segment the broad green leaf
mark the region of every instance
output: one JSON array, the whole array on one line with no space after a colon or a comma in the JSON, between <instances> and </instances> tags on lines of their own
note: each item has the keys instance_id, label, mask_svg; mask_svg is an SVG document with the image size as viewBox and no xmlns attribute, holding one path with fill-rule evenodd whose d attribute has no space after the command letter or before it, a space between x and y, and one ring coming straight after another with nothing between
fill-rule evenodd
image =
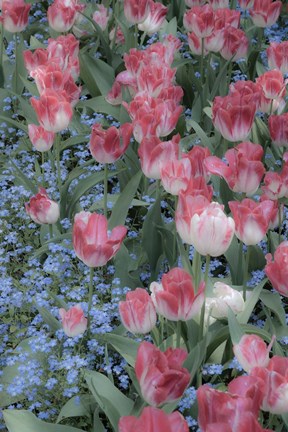
<instances>
[{"instance_id":1,"label":"broad green leaf","mask_svg":"<svg viewBox=\"0 0 288 432\"><path fill-rule=\"evenodd\" d=\"M87 138L87 135L83 135L85 134L81 135L73 136L67 139L63 142L61 143L60 152L62 152L67 149L74 146L79 144L86 143L89 141L89 138Z\"/></svg>"},{"instance_id":2,"label":"broad green leaf","mask_svg":"<svg viewBox=\"0 0 288 432\"><path fill-rule=\"evenodd\" d=\"M259 297L264 286L267 282L267 279L264 279L257 287L253 288L251 295L249 295L245 303L245 307L244 311L238 314L237 318L239 322L239 323L243 324L247 323L255 307L255 306L259 299Z\"/></svg>"},{"instance_id":3,"label":"broad green leaf","mask_svg":"<svg viewBox=\"0 0 288 432\"><path fill-rule=\"evenodd\" d=\"M12 166L14 171L15 171L14 175L19 178L23 185L24 184L27 188L27 189L31 191L33 193L31 194L36 194L38 191L38 189L36 185L21 171L13 161L14 160L10 159L10 162Z\"/></svg>"},{"instance_id":4,"label":"broad green leaf","mask_svg":"<svg viewBox=\"0 0 288 432\"><path fill-rule=\"evenodd\" d=\"M75 428L71 426L60 425L58 424L47 423L38 419L34 414L29 411L12 409L14 410L4 410L3 413L4 419L9 432L46 432L85 432L81 429Z\"/></svg>"},{"instance_id":5,"label":"broad green leaf","mask_svg":"<svg viewBox=\"0 0 288 432\"><path fill-rule=\"evenodd\" d=\"M265 290L263 290L260 294L260 299L264 304L266 306L276 315L283 326L286 326L286 318L285 313L281 299L278 293L273 293L269 291Z\"/></svg>"},{"instance_id":6,"label":"broad green leaf","mask_svg":"<svg viewBox=\"0 0 288 432\"><path fill-rule=\"evenodd\" d=\"M92 98L85 101L81 101L77 104L77 108L89 108L93 110L94 112L107 114L112 116L117 120L119 120L120 116L120 106L116 106L109 104L106 100L104 96L97 96Z\"/></svg>"},{"instance_id":7,"label":"broad green leaf","mask_svg":"<svg viewBox=\"0 0 288 432\"><path fill-rule=\"evenodd\" d=\"M80 394L80 395L72 397L62 408L59 414L57 419L57 423L58 423L67 418L85 416L90 418L92 414L96 407L95 401L92 395L84 394Z\"/></svg>"},{"instance_id":8,"label":"broad green leaf","mask_svg":"<svg viewBox=\"0 0 288 432\"><path fill-rule=\"evenodd\" d=\"M235 285L241 285L243 282L244 268L242 247L242 243L238 241L238 239L234 236L230 245L228 249L225 253L224 255L228 262L231 274L232 284Z\"/></svg>"},{"instance_id":9,"label":"broad green leaf","mask_svg":"<svg viewBox=\"0 0 288 432\"><path fill-rule=\"evenodd\" d=\"M229 330L231 338L233 345L234 345L238 344L241 338L244 334L243 330L242 330L241 326L237 320L234 313L230 307L228 309L228 320Z\"/></svg>"},{"instance_id":10,"label":"broad green leaf","mask_svg":"<svg viewBox=\"0 0 288 432\"><path fill-rule=\"evenodd\" d=\"M46 309L37 305L36 306L45 323L49 326L51 331L54 332L55 332L61 328L62 326L60 322Z\"/></svg>"},{"instance_id":11,"label":"broad green leaf","mask_svg":"<svg viewBox=\"0 0 288 432\"><path fill-rule=\"evenodd\" d=\"M69 233L61 234L61 235L53 237L53 238L46 241L45 244L38 249L33 253L33 257L35 258L40 256L44 253L47 253L49 250L49 245L55 243L59 243L63 241L61 240L70 240L72 239L72 235L71 232ZM65 245L68 249L68 245L66 243Z\"/></svg>"},{"instance_id":12,"label":"broad green leaf","mask_svg":"<svg viewBox=\"0 0 288 432\"><path fill-rule=\"evenodd\" d=\"M102 423L99 417L99 408L97 407L94 412L93 417L93 431L91 432L106 432L106 429Z\"/></svg>"},{"instance_id":13,"label":"broad green leaf","mask_svg":"<svg viewBox=\"0 0 288 432\"><path fill-rule=\"evenodd\" d=\"M213 147L210 139L206 134L199 124L197 123L193 120L188 120L187 123L187 127L189 128L193 128L200 139L202 143L203 146L209 148L213 153Z\"/></svg>"},{"instance_id":14,"label":"broad green leaf","mask_svg":"<svg viewBox=\"0 0 288 432\"><path fill-rule=\"evenodd\" d=\"M123 243L120 249L114 258L115 272L115 277L119 278L122 286L127 286L131 288L135 288L141 286L141 282L137 271L139 267L139 260L142 258L134 259L132 258L126 246Z\"/></svg>"},{"instance_id":15,"label":"broad green leaf","mask_svg":"<svg viewBox=\"0 0 288 432\"><path fill-rule=\"evenodd\" d=\"M111 229L118 225L122 225L124 224L132 201L137 191L142 175L142 171L140 171L134 176L133 176L124 189L121 193L112 210L112 213L109 219L109 229Z\"/></svg>"},{"instance_id":16,"label":"broad green leaf","mask_svg":"<svg viewBox=\"0 0 288 432\"><path fill-rule=\"evenodd\" d=\"M123 358L133 367L135 366L135 362L138 348L140 343L128 337L116 335L112 333L110 333L105 335L105 341L106 341L112 345L116 351L120 353Z\"/></svg>"},{"instance_id":17,"label":"broad green leaf","mask_svg":"<svg viewBox=\"0 0 288 432\"><path fill-rule=\"evenodd\" d=\"M28 127L22 123L19 122L14 120L11 118L3 116L0 116L0 120L1 120L8 123L17 128L22 130L26 133L28 133Z\"/></svg>"},{"instance_id":18,"label":"broad green leaf","mask_svg":"<svg viewBox=\"0 0 288 432\"><path fill-rule=\"evenodd\" d=\"M105 95L111 90L115 78L114 69L102 60L93 58L86 52L84 53L80 51L79 57L80 61L80 73L81 77L84 81L88 88L88 89L92 96Z\"/></svg>"},{"instance_id":19,"label":"broad green leaf","mask_svg":"<svg viewBox=\"0 0 288 432\"><path fill-rule=\"evenodd\" d=\"M183 367L188 369L191 375L191 381L193 380L196 374L204 360L205 359L208 342L206 337L204 337L204 339L197 344L190 352L187 358L183 363Z\"/></svg>"},{"instance_id":20,"label":"broad green leaf","mask_svg":"<svg viewBox=\"0 0 288 432\"><path fill-rule=\"evenodd\" d=\"M108 378L104 375L98 372L86 370L85 373L85 378L89 388L93 395L96 401L100 407L104 412L108 418L112 425L115 431L117 431L118 423L121 416L129 415L133 407L133 401L126 397L118 388L114 386Z\"/></svg>"}]
</instances>

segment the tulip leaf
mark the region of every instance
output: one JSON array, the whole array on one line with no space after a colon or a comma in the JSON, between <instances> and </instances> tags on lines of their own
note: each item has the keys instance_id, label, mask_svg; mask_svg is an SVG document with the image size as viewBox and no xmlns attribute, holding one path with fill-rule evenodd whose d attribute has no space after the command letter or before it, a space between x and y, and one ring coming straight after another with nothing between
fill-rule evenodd
<instances>
[{"instance_id":1,"label":"tulip leaf","mask_svg":"<svg viewBox=\"0 0 288 432\"><path fill-rule=\"evenodd\" d=\"M243 324L247 323L253 311L255 306L259 299L259 297L264 286L267 282L267 279L264 279L257 287L253 288L252 294L248 296L248 298L245 303L245 310L240 313L237 316L239 323Z\"/></svg>"},{"instance_id":2,"label":"tulip leaf","mask_svg":"<svg viewBox=\"0 0 288 432\"><path fill-rule=\"evenodd\" d=\"M135 364L139 343L134 340L130 338L118 335L111 333L104 335L104 340L112 345L117 352L134 368Z\"/></svg>"},{"instance_id":3,"label":"tulip leaf","mask_svg":"<svg viewBox=\"0 0 288 432\"><path fill-rule=\"evenodd\" d=\"M244 333L234 313L230 307L228 307L228 320L229 330L231 338L233 345L237 345L244 334Z\"/></svg>"},{"instance_id":4,"label":"tulip leaf","mask_svg":"<svg viewBox=\"0 0 288 432\"><path fill-rule=\"evenodd\" d=\"M22 185L23 184L33 193L31 194L36 194L38 191L38 189L36 185L24 174L23 173L13 161L14 160L10 159L10 162L13 168L16 172L15 174L14 172L15 177L19 179Z\"/></svg>"},{"instance_id":5,"label":"tulip leaf","mask_svg":"<svg viewBox=\"0 0 288 432\"><path fill-rule=\"evenodd\" d=\"M264 304L266 306L276 315L280 322L283 326L286 326L286 318L285 313L281 299L278 293L271 293L270 291L264 290L260 293L260 299Z\"/></svg>"},{"instance_id":6,"label":"tulip leaf","mask_svg":"<svg viewBox=\"0 0 288 432\"><path fill-rule=\"evenodd\" d=\"M9 432L39 432L41 429L41 432L85 432L81 429L70 426L48 423L42 421L37 418L34 414L29 411L21 410L14 410L4 410L3 413L4 419Z\"/></svg>"},{"instance_id":7,"label":"tulip leaf","mask_svg":"<svg viewBox=\"0 0 288 432\"><path fill-rule=\"evenodd\" d=\"M88 89L92 96L105 95L111 90L115 78L114 69L102 60L93 58L91 55L86 52L80 51L79 57L80 61L80 71L81 77L85 83Z\"/></svg>"},{"instance_id":8,"label":"tulip leaf","mask_svg":"<svg viewBox=\"0 0 288 432\"><path fill-rule=\"evenodd\" d=\"M39 312L42 317L44 322L50 327L50 329L53 333L62 328L61 324L48 310L43 307L36 305L37 308Z\"/></svg>"},{"instance_id":9,"label":"tulip leaf","mask_svg":"<svg viewBox=\"0 0 288 432\"><path fill-rule=\"evenodd\" d=\"M93 417L93 428L92 432L106 432L106 429L101 421L99 417L99 408L97 407L94 412Z\"/></svg>"},{"instance_id":10,"label":"tulip leaf","mask_svg":"<svg viewBox=\"0 0 288 432\"><path fill-rule=\"evenodd\" d=\"M142 177L142 173L140 170L137 174L132 177L124 189L121 193L113 208L112 213L109 219L109 229L111 229L118 225L122 225L124 224L132 201L137 191L140 181Z\"/></svg>"},{"instance_id":11,"label":"tulip leaf","mask_svg":"<svg viewBox=\"0 0 288 432\"><path fill-rule=\"evenodd\" d=\"M92 395L84 394L79 394L81 395L74 396L63 406L59 414L57 419L57 423L58 423L67 418L85 416L89 418L91 417L91 413L96 409L95 401Z\"/></svg>"},{"instance_id":12,"label":"tulip leaf","mask_svg":"<svg viewBox=\"0 0 288 432\"><path fill-rule=\"evenodd\" d=\"M200 139L203 146L209 148L212 153L213 153L213 147L210 139L206 134L199 124L196 121L192 120L188 120L187 123L187 128L193 128L199 138Z\"/></svg>"},{"instance_id":13,"label":"tulip leaf","mask_svg":"<svg viewBox=\"0 0 288 432\"><path fill-rule=\"evenodd\" d=\"M120 106L116 106L109 104L106 100L104 96L98 96L92 98L85 101L81 101L77 104L77 108L89 108L95 112L107 114L112 116L117 120L119 120L120 116Z\"/></svg>"},{"instance_id":14,"label":"tulip leaf","mask_svg":"<svg viewBox=\"0 0 288 432\"><path fill-rule=\"evenodd\" d=\"M134 404L132 400L125 396L118 388L114 386L108 378L104 375L95 371L85 370L85 378L88 386L100 408L102 409L108 418L112 425L115 431L117 431L118 423L121 416L129 415L132 409Z\"/></svg>"}]
</instances>

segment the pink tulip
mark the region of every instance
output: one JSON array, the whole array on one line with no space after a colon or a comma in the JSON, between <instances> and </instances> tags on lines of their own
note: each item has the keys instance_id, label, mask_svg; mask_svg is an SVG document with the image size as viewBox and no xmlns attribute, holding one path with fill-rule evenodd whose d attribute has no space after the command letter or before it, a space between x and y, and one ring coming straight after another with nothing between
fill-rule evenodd
<instances>
[{"instance_id":1,"label":"pink tulip","mask_svg":"<svg viewBox=\"0 0 288 432\"><path fill-rule=\"evenodd\" d=\"M245 371L249 373L253 367L259 366L260 367L266 367L269 362L269 353L273 344L275 337L273 337L271 342L267 348L266 344L259 336L251 334L242 336L238 344L233 345L233 351L235 356Z\"/></svg>"},{"instance_id":2,"label":"pink tulip","mask_svg":"<svg viewBox=\"0 0 288 432\"><path fill-rule=\"evenodd\" d=\"M138 152L140 159L141 164L141 168L146 177L150 178L159 179L161 178L161 170L162 166L170 160L176 160L178 156L178 152L180 137L179 133L178 135L174 135L170 141L162 141L156 137L144 138L141 143Z\"/></svg>"},{"instance_id":3,"label":"pink tulip","mask_svg":"<svg viewBox=\"0 0 288 432\"><path fill-rule=\"evenodd\" d=\"M102 127L99 123L95 123L92 128L92 132L90 142L90 150L93 157L97 162L102 163L112 163L119 159L123 155L127 149L129 145L132 134L132 124L128 123L122 124L119 129L113 126L105 130Z\"/></svg>"},{"instance_id":4,"label":"pink tulip","mask_svg":"<svg viewBox=\"0 0 288 432\"><path fill-rule=\"evenodd\" d=\"M288 166L286 163L281 172L268 171L265 175L264 180L264 184L261 188L265 195L266 199L270 199L274 201L284 197L288 197Z\"/></svg>"},{"instance_id":5,"label":"pink tulip","mask_svg":"<svg viewBox=\"0 0 288 432\"><path fill-rule=\"evenodd\" d=\"M139 31L140 30L145 32L149 35L154 34L152 33L158 32L164 23L168 8L163 5L162 3L156 2L155 2L151 0L150 3L150 8L149 13L145 20L142 22L138 24Z\"/></svg>"},{"instance_id":6,"label":"pink tulip","mask_svg":"<svg viewBox=\"0 0 288 432\"><path fill-rule=\"evenodd\" d=\"M68 70L72 76L75 82L79 76L80 72L79 53L79 42L72 33L65 36L63 35L55 39L48 39L47 54L48 52L48 61L52 63L53 62L60 66L62 71Z\"/></svg>"},{"instance_id":7,"label":"pink tulip","mask_svg":"<svg viewBox=\"0 0 288 432\"><path fill-rule=\"evenodd\" d=\"M191 175L191 164L188 158L184 158L180 160L174 159L176 160L169 160L162 164L160 171L162 185L166 191L173 195L178 195L181 190L183 191L187 189Z\"/></svg>"},{"instance_id":8,"label":"pink tulip","mask_svg":"<svg viewBox=\"0 0 288 432\"><path fill-rule=\"evenodd\" d=\"M204 296L205 284L201 283L196 295L192 277L186 271L180 268L174 268L167 273L163 275L161 283L154 282L150 285L151 297L158 313L171 321L187 321L189 320L200 312L204 301Z\"/></svg>"},{"instance_id":9,"label":"pink tulip","mask_svg":"<svg viewBox=\"0 0 288 432\"><path fill-rule=\"evenodd\" d=\"M206 39L209 39L207 38L203 38L205 39L198 37L195 33L191 32L189 33L188 34L188 40L189 48L192 53L192 54L200 56L203 54L203 56L206 56L209 52L209 51L206 46ZM204 40L204 44L202 47L202 42Z\"/></svg>"},{"instance_id":10,"label":"pink tulip","mask_svg":"<svg viewBox=\"0 0 288 432\"><path fill-rule=\"evenodd\" d=\"M194 7L195 6L203 6L206 2L206 0L185 0L185 4L190 8Z\"/></svg>"},{"instance_id":11,"label":"pink tulip","mask_svg":"<svg viewBox=\"0 0 288 432\"><path fill-rule=\"evenodd\" d=\"M84 333L87 328L87 320L85 317L83 311L79 303L71 308L67 311L61 307L59 310L59 314L61 318L62 322L63 329L65 333L69 337L74 337Z\"/></svg>"},{"instance_id":12,"label":"pink tulip","mask_svg":"<svg viewBox=\"0 0 288 432\"><path fill-rule=\"evenodd\" d=\"M181 366L187 357L187 352L179 348L175 349L169 348L163 352L151 343L145 341L140 344L138 349L135 366L135 373L140 386L143 398L148 404L156 407L166 403L174 401L181 397L189 383L190 379L190 372Z\"/></svg>"},{"instance_id":13,"label":"pink tulip","mask_svg":"<svg viewBox=\"0 0 288 432\"><path fill-rule=\"evenodd\" d=\"M47 14L49 25L52 29L58 32L66 32L70 30L74 24L77 17L78 12L83 12L86 6L83 4L79 4L77 0L54 0L51 6L48 7Z\"/></svg>"},{"instance_id":14,"label":"pink tulip","mask_svg":"<svg viewBox=\"0 0 288 432\"><path fill-rule=\"evenodd\" d=\"M192 147L192 148L188 153L182 154L183 159L184 158L188 158L190 160L191 166L191 176L196 177L200 176L204 178L207 183L210 179L210 175L205 166L204 162L207 157L211 156L211 152L210 151L207 147L203 147L196 145Z\"/></svg>"},{"instance_id":15,"label":"pink tulip","mask_svg":"<svg viewBox=\"0 0 288 432\"><path fill-rule=\"evenodd\" d=\"M151 298L145 289L139 288L134 289L136 290L126 293L126 301L119 301L119 309L121 320L126 329L135 334L143 334L148 333L155 327L157 318L156 313L155 307Z\"/></svg>"},{"instance_id":16,"label":"pink tulip","mask_svg":"<svg viewBox=\"0 0 288 432\"><path fill-rule=\"evenodd\" d=\"M247 375L242 375L232 380L228 385L227 389L229 393L246 398L250 398L251 402L250 409L257 419L259 412L260 408L263 398L263 384L261 379Z\"/></svg>"},{"instance_id":17,"label":"pink tulip","mask_svg":"<svg viewBox=\"0 0 288 432\"><path fill-rule=\"evenodd\" d=\"M214 15L212 7L209 5L202 6L195 6L188 10L184 15L183 20L183 24L187 31L193 31L198 38L203 38L211 35L213 31L214 27Z\"/></svg>"},{"instance_id":18,"label":"pink tulip","mask_svg":"<svg viewBox=\"0 0 288 432\"><path fill-rule=\"evenodd\" d=\"M207 171L213 174L223 177L227 183L230 189L236 192L246 193L248 195L253 195L257 190L260 184L262 178L265 172L265 168L261 160L263 156L263 147L259 144L254 144L250 142L244 142L229 150L225 154L225 158L228 162L228 166L219 158L215 156L210 156L204 160L204 164Z\"/></svg>"},{"instance_id":19,"label":"pink tulip","mask_svg":"<svg viewBox=\"0 0 288 432\"><path fill-rule=\"evenodd\" d=\"M277 21L281 11L282 3L281 1L265 0L254 0L253 6L250 10L250 15L255 26L263 28L272 26Z\"/></svg>"},{"instance_id":20,"label":"pink tulip","mask_svg":"<svg viewBox=\"0 0 288 432\"><path fill-rule=\"evenodd\" d=\"M251 130L253 124L256 111L256 104L250 101L246 101L244 96L237 94L236 95L218 96L214 99L212 107L212 119L214 126L221 134L224 138L231 142L244 141L248 136Z\"/></svg>"},{"instance_id":21,"label":"pink tulip","mask_svg":"<svg viewBox=\"0 0 288 432\"><path fill-rule=\"evenodd\" d=\"M66 92L62 92L58 93L56 91L48 89L43 92L39 99L32 97L30 100L33 107L36 112L37 117L40 124L43 128L49 132L59 132L67 128L71 120L73 115L73 111L71 105L66 98Z\"/></svg>"},{"instance_id":22,"label":"pink tulip","mask_svg":"<svg viewBox=\"0 0 288 432\"><path fill-rule=\"evenodd\" d=\"M110 16L109 11L104 5L100 4L98 6L97 4L97 9L93 14L93 20L98 24L102 31L106 31L105 30L107 27Z\"/></svg>"},{"instance_id":23,"label":"pink tulip","mask_svg":"<svg viewBox=\"0 0 288 432\"><path fill-rule=\"evenodd\" d=\"M237 28L239 28L240 24L240 15L241 15L240 11L232 9L226 8L219 8L221 9L217 9L214 11L215 23L215 30L225 29L228 25Z\"/></svg>"},{"instance_id":24,"label":"pink tulip","mask_svg":"<svg viewBox=\"0 0 288 432\"><path fill-rule=\"evenodd\" d=\"M236 315L244 310L245 305L242 294L238 291L232 288L228 285L221 282L215 282L213 290L213 297L206 298L206 302L205 306L209 311L212 317L218 319L227 318L229 307Z\"/></svg>"},{"instance_id":25,"label":"pink tulip","mask_svg":"<svg viewBox=\"0 0 288 432\"><path fill-rule=\"evenodd\" d=\"M44 129L40 126L38 126L33 124L29 124L28 127L28 132L29 138L32 144L35 148L37 150L41 152L43 152L47 151L53 146L55 135L53 132L49 132Z\"/></svg>"},{"instance_id":26,"label":"pink tulip","mask_svg":"<svg viewBox=\"0 0 288 432\"><path fill-rule=\"evenodd\" d=\"M273 71L268 71L261 75L256 79L256 83L261 87L262 91L260 102L260 110L266 113L270 113L276 110L280 111L285 104L284 98L286 94L286 82L285 82L281 72L278 70L271 70Z\"/></svg>"},{"instance_id":27,"label":"pink tulip","mask_svg":"<svg viewBox=\"0 0 288 432\"><path fill-rule=\"evenodd\" d=\"M261 409L269 412L273 414L283 414L287 413L288 399L288 357L273 356L267 367L256 367L251 370L250 375L261 379L263 383L264 397L262 403Z\"/></svg>"},{"instance_id":28,"label":"pink tulip","mask_svg":"<svg viewBox=\"0 0 288 432\"><path fill-rule=\"evenodd\" d=\"M240 240L247 245L255 245L261 241L264 237L266 235L273 210L274 205L272 201L268 200L258 203L246 197L243 201L230 201L229 204L235 223L235 233L239 240Z\"/></svg>"},{"instance_id":29,"label":"pink tulip","mask_svg":"<svg viewBox=\"0 0 288 432\"><path fill-rule=\"evenodd\" d=\"M7 0L3 0L1 10L2 8L2 16L0 17L0 21L1 21L5 30L11 33L15 33L23 31L28 25L29 13L32 4L27 4L22 0L12 0L14 1Z\"/></svg>"},{"instance_id":30,"label":"pink tulip","mask_svg":"<svg viewBox=\"0 0 288 432\"><path fill-rule=\"evenodd\" d=\"M29 203L25 203L25 208L27 213L35 223L42 224L52 224L56 223L59 218L60 214L59 206L56 202L51 200L48 196L47 192L44 188L40 187L38 193L30 199Z\"/></svg>"},{"instance_id":31,"label":"pink tulip","mask_svg":"<svg viewBox=\"0 0 288 432\"><path fill-rule=\"evenodd\" d=\"M109 34L109 40L112 41L113 41L115 37L115 45L123 45L125 42L125 38L124 34L122 30L118 25L116 29L116 27L112 28L112 29ZM115 36L115 32L116 32L116 36Z\"/></svg>"},{"instance_id":32,"label":"pink tulip","mask_svg":"<svg viewBox=\"0 0 288 432\"><path fill-rule=\"evenodd\" d=\"M178 217L176 215L176 228L183 241L194 246L197 251L202 255L208 255L215 257L224 254L229 247L234 234L235 225L233 219L229 217L227 217L223 211L224 206L221 205L215 202L211 202L200 215L194 214L190 222L190 226L188 229L188 236L183 237L183 232L179 223Z\"/></svg>"},{"instance_id":33,"label":"pink tulip","mask_svg":"<svg viewBox=\"0 0 288 432\"><path fill-rule=\"evenodd\" d=\"M258 84L254 82L249 80L245 81L244 80L240 80L235 83L229 85L229 95L237 97L242 98L243 102L245 101L245 103L250 104L250 103L255 104L257 111L260 106L260 104L262 93L262 87Z\"/></svg>"},{"instance_id":34,"label":"pink tulip","mask_svg":"<svg viewBox=\"0 0 288 432\"><path fill-rule=\"evenodd\" d=\"M244 31L228 25L225 29L223 35L224 41L222 49L220 51L221 56L226 60L230 60L234 62L241 58L245 58L247 55L249 45L249 41Z\"/></svg>"},{"instance_id":35,"label":"pink tulip","mask_svg":"<svg viewBox=\"0 0 288 432\"><path fill-rule=\"evenodd\" d=\"M272 41L266 51L268 60L268 65L270 69L276 69L280 70L283 75L288 73L288 41L285 41L281 43L273 42Z\"/></svg>"},{"instance_id":36,"label":"pink tulip","mask_svg":"<svg viewBox=\"0 0 288 432\"><path fill-rule=\"evenodd\" d=\"M118 251L127 232L127 229L123 226L118 226L112 229L111 233L108 235L107 231L108 225L107 219L102 215L83 211L75 215L72 237L74 249L77 257L85 263L89 267L96 267L105 265Z\"/></svg>"},{"instance_id":37,"label":"pink tulip","mask_svg":"<svg viewBox=\"0 0 288 432\"><path fill-rule=\"evenodd\" d=\"M150 9L150 0L124 0L124 14L128 22L132 24L138 24L144 21L147 17L149 13Z\"/></svg>"},{"instance_id":38,"label":"pink tulip","mask_svg":"<svg viewBox=\"0 0 288 432\"><path fill-rule=\"evenodd\" d=\"M197 197L197 196L201 196L206 197L210 202L212 199L213 193L213 189L212 185L207 185L206 181L204 177L199 175L200 176L195 177L191 177L187 187L185 191L185 194Z\"/></svg>"},{"instance_id":39,"label":"pink tulip","mask_svg":"<svg viewBox=\"0 0 288 432\"><path fill-rule=\"evenodd\" d=\"M274 261L272 261L272 255L267 253L266 257L267 263L265 267L265 272L271 283L274 289L278 291L282 296L288 297L288 274L287 270L288 256L288 241L283 241L276 249L274 255Z\"/></svg>"},{"instance_id":40,"label":"pink tulip","mask_svg":"<svg viewBox=\"0 0 288 432\"><path fill-rule=\"evenodd\" d=\"M167 415L163 410L152 407L145 407L141 414L138 418L133 416L127 416L121 417L119 423L118 428L119 432L158 432L162 431L169 432L188 432L188 426L186 421L180 413L176 411Z\"/></svg>"},{"instance_id":41,"label":"pink tulip","mask_svg":"<svg viewBox=\"0 0 288 432\"><path fill-rule=\"evenodd\" d=\"M283 147L288 147L288 113L285 113L281 115L270 115L268 121L269 132L271 137L272 143L277 146L280 147L285 146Z\"/></svg>"},{"instance_id":42,"label":"pink tulip","mask_svg":"<svg viewBox=\"0 0 288 432\"><path fill-rule=\"evenodd\" d=\"M48 55L47 50L42 48L37 48L33 53L29 50L25 50L23 53L24 63L27 70L29 74L35 69L38 67L47 63Z\"/></svg>"}]
</instances>

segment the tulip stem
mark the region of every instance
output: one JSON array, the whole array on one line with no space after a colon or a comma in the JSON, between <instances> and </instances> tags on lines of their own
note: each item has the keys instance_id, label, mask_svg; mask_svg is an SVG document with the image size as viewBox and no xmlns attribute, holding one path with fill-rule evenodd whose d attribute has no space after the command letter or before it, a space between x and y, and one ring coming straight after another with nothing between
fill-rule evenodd
<instances>
[{"instance_id":1,"label":"tulip stem","mask_svg":"<svg viewBox=\"0 0 288 432\"><path fill-rule=\"evenodd\" d=\"M177 321L176 334L176 348L180 348L181 334L181 321L179 320Z\"/></svg>"},{"instance_id":2,"label":"tulip stem","mask_svg":"<svg viewBox=\"0 0 288 432\"><path fill-rule=\"evenodd\" d=\"M281 205L279 202L278 213L278 225L279 223L278 232L278 242L280 246L281 240L281 228L282 220L281 209Z\"/></svg>"},{"instance_id":3,"label":"tulip stem","mask_svg":"<svg viewBox=\"0 0 288 432\"><path fill-rule=\"evenodd\" d=\"M194 250L194 254L192 266L193 270L193 273L194 283L197 290L199 285L200 280L200 276L201 268L200 270L201 262L201 257L199 253L195 248Z\"/></svg>"},{"instance_id":4,"label":"tulip stem","mask_svg":"<svg viewBox=\"0 0 288 432\"><path fill-rule=\"evenodd\" d=\"M206 294L206 290L208 279L210 265L210 261L211 259L210 255L206 255L206 262L204 278L205 287L204 296L204 300L201 311L200 320L200 337L199 339L203 337L204 335L204 328L205 312Z\"/></svg>"},{"instance_id":5,"label":"tulip stem","mask_svg":"<svg viewBox=\"0 0 288 432\"><path fill-rule=\"evenodd\" d=\"M49 238L52 239L53 239L53 225L51 224L47 225L49 226Z\"/></svg>"},{"instance_id":6,"label":"tulip stem","mask_svg":"<svg viewBox=\"0 0 288 432\"><path fill-rule=\"evenodd\" d=\"M59 193L60 193L61 187L61 175L60 156L60 150L61 138L59 133L56 134L55 145L56 160L57 176L57 180Z\"/></svg>"},{"instance_id":7,"label":"tulip stem","mask_svg":"<svg viewBox=\"0 0 288 432\"><path fill-rule=\"evenodd\" d=\"M249 275L249 263L251 251L251 247L249 246L247 246L247 250L246 254L245 265L244 277L243 284L243 300L246 301L247 281L248 283Z\"/></svg>"},{"instance_id":8,"label":"tulip stem","mask_svg":"<svg viewBox=\"0 0 288 432\"><path fill-rule=\"evenodd\" d=\"M104 199L103 205L103 209L105 218L107 219L107 206L108 188L108 165L106 162L104 165L104 194L103 201Z\"/></svg>"},{"instance_id":9,"label":"tulip stem","mask_svg":"<svg viewBox=\"0 0 288 432\"><path fill-rule=\"evenodd\" d=\"M0 43L0 62L1 72L0 72L2 76L0 76L0 80L2 81L2 85L4 88L4 68L3 59L4 43L4 39L3 35L4 31L3 25L4 24L0 23L1 38Z\"/></svg>"},{"instance_id":10,"label":"tulip stem","mask_svg":"<svg viewBox=\"0 0 288 432\"><path fill-rule=\"evenodd\" d=\"M15 46L14 50L15 54L15 61L14 78L14 90L16 94L17 92L17 82L19 75L17 70L18 68L18 57L17 52L18 36L16 32L14 35Z\"/></svg>"},{"instance_id":11,"label":"tulip stem","mask_svg":"<svg viewBox=\"0 0 288 432\"><path fill-rule=\"evenodd\" d=\"M92 305L93 290L93 286L94 268L92 267L90 267L90 271L89 286L88 303L87 317L88 321L88 335L90 332L90 323L91 325L90 313Z\"/></svg>"},{"instance_id":12,"label":"tulip stem","mask_svg":"<svg viewBox=\"0 0 288 432\"><path fill-rule=\"evenodd\" d=\"M41 167L43 186L45 185L45 172L44 167L45 159L44 152L41 152Z\"/></svg>"}]
</instances>

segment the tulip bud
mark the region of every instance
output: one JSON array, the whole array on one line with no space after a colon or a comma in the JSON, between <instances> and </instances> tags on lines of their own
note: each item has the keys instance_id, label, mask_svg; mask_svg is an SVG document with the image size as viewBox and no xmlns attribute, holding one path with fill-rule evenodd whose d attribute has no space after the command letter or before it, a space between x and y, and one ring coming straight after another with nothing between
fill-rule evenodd
<instances>
[{"instance_id":1,"label":"tulip bud","mask_svg":"<svg viewBox=\"0 0 288 432\"><path fill-rule=\"evenodd\" d=\"M251 334L242 336L238 344L233 345L233 351L237 359L245 371L249 373L253 367L266 367L269 362L269 353L274 342L276 336L273 336L271 342L268 347L264 341L259 336Z\"/></svg>"},{"instance_id":2,"label":"tulip bud","mask_svg":"<svg viewBox=\"0 0 288 432\"><path fill-rule=\"evenodd\" d=\"M41 187L38 193L30 199L29 203L25 203L25 208L27 213L35 223L42 224L52 224L56 223L59 218L60 214L59 205L54 201L49 198L45 189Z\"/></svg>"},{"instance_id":3,"label":"tulip bud","mask_svg":"<svg viewBox=\"0 0 288 432\"><path fill-rule=\"evenodd\" d=\"M59 310L59 314L61 318L62 322L63 329L65 333L69 337L74 337L84 333L87 328L87 320L84 315L84 313L80 305L77 304L71 308L67 311L61 307Z\"/></svg>"}]
</instances>

